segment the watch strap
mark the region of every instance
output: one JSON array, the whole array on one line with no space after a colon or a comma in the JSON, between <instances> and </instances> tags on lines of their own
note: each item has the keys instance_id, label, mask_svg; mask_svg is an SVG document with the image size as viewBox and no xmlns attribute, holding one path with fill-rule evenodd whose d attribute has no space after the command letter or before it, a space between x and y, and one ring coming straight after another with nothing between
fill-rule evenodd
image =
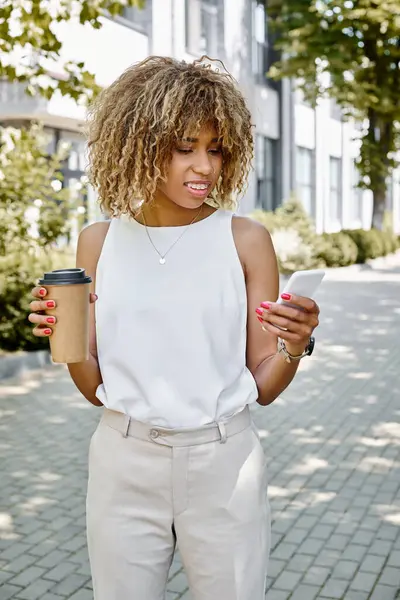
<instances>
[{"instance_id":1,"label":"watch strap","mask_svg":"<svg viewBox=\"0 0 400 600\"><path fill-rule=\"evenodd\" d=\"M305 357L311 355L314 348L315 343L315 339L311 337L307 346L302 354L298 355L294 355L290 354L286 347L285 341L278 337L278 352L284 356L286 362L298 361Z\"/></svg>"}]
</instances>

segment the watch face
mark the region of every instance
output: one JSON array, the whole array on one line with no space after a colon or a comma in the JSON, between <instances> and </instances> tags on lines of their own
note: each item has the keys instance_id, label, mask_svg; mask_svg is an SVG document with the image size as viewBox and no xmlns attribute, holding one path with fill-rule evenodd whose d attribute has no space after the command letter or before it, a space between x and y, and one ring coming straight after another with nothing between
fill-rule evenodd
<instances>
[{"instance_id":1,"label":"watch face","mask_svg":"<svg viewBox=\"0 0 400 600\"><path fill-rule=\"evenodd\" d=\"M311 337L307 348L307 352L308 356L311 356L313 352L315 345L315 338L313 337Z\"/></svg>"}]
</instances>

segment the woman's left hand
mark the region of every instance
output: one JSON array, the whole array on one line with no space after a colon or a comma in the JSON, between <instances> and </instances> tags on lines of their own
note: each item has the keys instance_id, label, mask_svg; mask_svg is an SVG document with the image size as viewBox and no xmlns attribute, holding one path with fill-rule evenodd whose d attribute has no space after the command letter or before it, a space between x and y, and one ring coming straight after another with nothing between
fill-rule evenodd
<instances>
[{"instance_id":1,"label":"woman's left hand","mask_svg":"<svg viewBox=\"0 0 400 600\"><path fill-rule=\"evenodd\" d=\"M312 299L302 296L285 294L280 297L286 302L290 302L291 307L283 303L266 302L262 302L259 308L256 309L257 316L264 330L269 332L285 341L288 352L293 355L299 355L303 353L309 342L311 336L314 330L319 324L319 316L320 310L318 305Z\"/></svg>"}]
</instances>

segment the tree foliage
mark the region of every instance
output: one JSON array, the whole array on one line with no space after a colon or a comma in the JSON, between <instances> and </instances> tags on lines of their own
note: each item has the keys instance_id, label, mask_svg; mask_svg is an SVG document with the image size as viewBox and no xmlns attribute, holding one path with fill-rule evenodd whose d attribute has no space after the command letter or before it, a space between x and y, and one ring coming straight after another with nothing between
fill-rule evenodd
<instances>
[{"instance_id":1,"label":"tree foliage","mask_svg":"<svg viewBox=\"0 0 400 600\"><path fill-rule=\"evenodd\" d=\"M352 117L361 124L361 150L358 165L361 176L361 187L372 189L374 196L373 226L382 229L387 178L396 164L396 154L400 149L400 19L399 0L271 0L267 0L266 5L270 23L279 36L277 47L281 52L282 59L272 67L269 75L273 78L291 77L297 79L305 97L315 105L318 97L331 96L343 110L345 117Z\"/></svg>"},{"instance_id":2,"label":"tree foliage","mask_svg":"<svg viewBox=\"0 0 400 600\"><path fill-rule=\"evenodd\" d=\"M62 264L62 253L57 248L57 242L61 236L68 237L72 204L69 200L69 190L59 189L59 182L62 178L60 170L64 155L61 151L52 156L47 155L45 138L39 125L33 125L28 129L16 129L8 128L0 129L0 332L1 348L8 350L42 348L44 343L32 337L27 317L30 290L43 271Z\"/></svg>"},{"instance_id":3,"label":"tree foliage","mask_svg":"<svg viewBox=\"0 0 400 600\"><path fill-rule=\"evenodd\" d=\"M0 2L0 76L12 82L17 81L26 84L26 92L32 95L39 93L50 100L56 90L77 100L84 101L90 100L100 89L93 74L86 69L83 61L71 61L65 64L62 77L49 71L47 62L59 60L62 42L57 32L57 24L73 21L77 21L83 25L88 24L95 29L102 28L102 17L122 15L124 8L131 5L142 9L146 0L13 0L13 2Z\"/></svg>"}]
</instances>

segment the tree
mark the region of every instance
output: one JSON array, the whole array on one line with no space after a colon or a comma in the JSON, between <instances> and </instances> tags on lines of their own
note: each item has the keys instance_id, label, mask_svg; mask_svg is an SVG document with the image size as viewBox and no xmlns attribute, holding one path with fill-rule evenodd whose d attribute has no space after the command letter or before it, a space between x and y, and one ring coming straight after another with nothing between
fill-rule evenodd
<instances>
[{"instance_id":1,"label":"tree","mask_svg":"<svg viewBox=\"0 0 400 600\"><path fill-rule=\"evenodd\" d=\"M342 109L345 118L354 118L361 126L361 149L357 165L361 176L360 187L372 190L374 199L372 226L382 230L388 177L398 163L396 154L400 149L400 16L398 0L270 0L264 0L269 18L269 23L278 37L276 47L281 53L281 60L272 67L269 74L274 79L288 77L296 79L306 98L315 105L319 97L328 96L334 99Z\"/></svg>"},{"instance_id":2,"label":"tree","mask_svg":"<svg viewBox=\"0 0 400 600\"><path fill-rule=\"evenodd\" d=\"M25 349L29 350L44 347L43 341L32 336L31 327L27 320L27 313L30 291L39 276L46 270L63 266L65 251L57 249L57 243L61 236L69 236L71 202L70 204L68 190L60 189L61 173L61 166L65 151L60 151L51 157L47 155L45 138L39 125L33 125L28 129L16 129L8 128L0 129L0 332L1 348L7 350ZM74 265L73 256L66 258L70 267Z\"/></svg>"},{"instance_id":3,"label":"tree","mask_svg":"<svg viewBox=\"0 0 400 600\"><path fill-rule=\"evenodd\" d=\"M82 24L88 24L97 30L102 27L101 17L121 15L125 7L132 6L143 8L146 0L58 0L54 1L44 0L13 0L13 2L0 2L0 77L12 82L17 81L27 84L26 91L31 95L38 93L50 100L56 90L77 100L85 102L97 94L100 89L93 74L86 70L84 62L72 61L64 65L64 75L62 79L52 73L44 66L45 62L59 59L62 43L56 29L57 24L77 20Z\"/></svg>"}]
</instances>

